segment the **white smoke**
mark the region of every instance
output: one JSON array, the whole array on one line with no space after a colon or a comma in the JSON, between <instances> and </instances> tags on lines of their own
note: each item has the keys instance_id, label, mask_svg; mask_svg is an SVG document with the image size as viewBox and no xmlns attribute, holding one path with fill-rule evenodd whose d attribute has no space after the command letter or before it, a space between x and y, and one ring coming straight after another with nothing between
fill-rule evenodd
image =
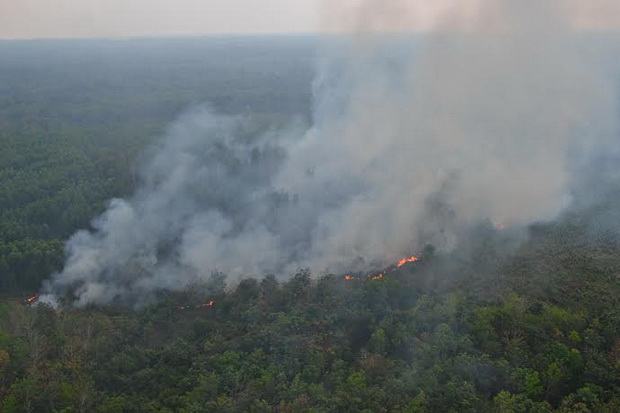
<instances>
[{"instance_id":1,"label":"white smoke","mask_svg":"<svg viewBox=\"0 0 620 413\"><path fill-rule=\"evenodd\" d=\"M314 126L303 132L293 129L249 135L251 120L217 115L206 109L195 110L176 121L141 173L146 184L130 199L112 201L108 210L93 222L94 232L80 231L68 241L66 267L46 285L50 295L73 290L79 306L144 295L162 289L179 289L218 270L233 276L273 273L285 275L305 265L317 272L355 270L386 264L429 243L452 249L460 231L485 220L517 227L556 216L569 201L572 177L615 132L616 101L597 64L584 57L579 34L568 23L565 11L556 1L464 1L448 8L430 32L414 34L406 29L416 19L405 3L367 0L347 4L354 13L353 38L330 38L316 78Z\"/></svg>"}]
</instances>

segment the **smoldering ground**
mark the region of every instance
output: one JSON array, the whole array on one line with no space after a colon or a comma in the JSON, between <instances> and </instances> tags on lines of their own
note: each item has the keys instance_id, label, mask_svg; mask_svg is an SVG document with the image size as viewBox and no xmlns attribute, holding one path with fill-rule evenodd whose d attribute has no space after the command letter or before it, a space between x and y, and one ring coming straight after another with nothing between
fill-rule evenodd
<instances>
[{"instance_id":1,"label":"smoldering ground","mask_svg":"<svg viewBox=\"0 0 620 413\"><path fill-rule=\"evenodd\" d=\"M345 24L354 34L325 39L315 82L314 125L304 130L294 127L251 134L251 119L218 115L207 109L192 110L175 123L141 169L143 185L130 199L111 201L108 211L93 221L93 231L79 231L67 242L64 271L53 275L45 288L50 297L72 290L79 305L146 296L159 289L178 289L219 270L234 277L274 273L285 276L300 267L310 267L315 273L359 271L384 265L429 243L450 252L478 223L487 222L518 229L537 221L553 219L572 202L577 175L582 177L598 154L614 146L616 135L616 94L598 61L584 56L582 35L570 24L564 3L557 1L463 1L439 13L431 31L414 32L409 29L417 17L405 2L350 1Z\"/></svg>"}]
</instances>

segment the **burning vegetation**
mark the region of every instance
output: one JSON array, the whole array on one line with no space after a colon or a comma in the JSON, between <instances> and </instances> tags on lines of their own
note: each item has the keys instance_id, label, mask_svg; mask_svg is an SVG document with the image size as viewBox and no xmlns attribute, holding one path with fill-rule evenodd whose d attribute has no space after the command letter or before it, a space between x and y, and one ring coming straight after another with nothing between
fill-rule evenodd
<instances>
[{"instance_id":1,"label":"burning vegetation","mask_svg":"<svg viewBox=\"0 0 620 413\"><path fill-rule=\"evenodd\" d=\"M209 301L207 302L202 304L196 305L185 305L178 308L182 311L187 310L196 309L209 308L213 308L215 304L215 301Z\"/></svg>"},{"instance_id":2,"label":"burning vegetation","mask_svg":"<svg viewBox=\"0 0 620 413\"><path fill-rule=\"evenodd\" d=\"M378 273L373 273L368 276L371 280L378 281L382 280L386 277L388 272L393 272L399 269L408 264L414 263L420 261L419 257L415 256L406 257L399 260L393 265L382 271ZM344 276L345 281L352 281L357 280L360 278L350 274Z\"/></svg>"},{"instance_id":3,"label":"burning vegetation","mask_svg":"<svg viewBox=\"0 0 620 413\"><path fill-rule=\"evenodd\" d=\"M384 279L386 275L385 271L380 273L376 274L372 276L371 277L372 280L379 281Z\"/></svg>"},{"instance_id":4,"label":"burning vegetation","mask_svg":"<svg viewBox=\"0 0 620 413\"><path fill-rule=\"evenodd\" d=\"M25 299L25 302L28 304L32 304L36 302L40 296L40 293L37 293L32 296Z\"/></svg>"},{"instance_id":5,"label":"burning vegetation","mask_svg":"<svg viewBox=\"0 0 620 413\"><path fill-rule=\"evenodd\" d=\"M412 257L404 258L402 259L397 262L396 267L391 271L394 271L399 268L405 265L406 264L415 262L419 261L419 258L415 256L410 256Z\"/></svg>"}]
</instances>

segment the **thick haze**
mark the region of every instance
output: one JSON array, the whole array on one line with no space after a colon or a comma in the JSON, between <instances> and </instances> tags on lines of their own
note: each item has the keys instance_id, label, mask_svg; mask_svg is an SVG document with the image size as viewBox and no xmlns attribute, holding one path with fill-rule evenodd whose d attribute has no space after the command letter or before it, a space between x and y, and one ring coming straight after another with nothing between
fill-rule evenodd
<instances>
[{"instance_id":1,"label":"thick haze","mask_svg":"<svg viewBox=\"0 0 620 413\"><path fill-rule=\"evenodd\" d=\"M1 0L0 5L0 38L60 38L192 35L223 33L283 33L316 31L317 23L315 0L107 0Z\"/></svg>"},{"instance_id":2,"label":"thick haze","mask_svg":"<svg viewBox=\"0 0 620 413\"><path fill-rule=\"evenodd\" d=\"M368 29L381 29L431 30L446 21L446 13L463 2L451 0L388 0L379 8L372 6L373 0L154 0L1 0L0 5L0 39L33 38L73 38L187 35L199 35L219 33L290 33L326 31L342 31L354 27ZM615 29L619 28L620 4L617 0L563 0L567 20L576 27L591 29ZM482 7L502 8L489 3L483 5L483 1L465 0L467 7L460 10L467 13L452 20L462 25L471 25L471 20ZM537 13L537 6L533 4L532 16Z\"/></svg>"},{"instance_id":3,"label":"thick haze","mask_svg":"<svg viewBox=\"0 0 620 413\"><path fill-rule=\"evenodd\" d=\"M349 38L334 38L325 48L315 83L314 125L305 132L296 127L250 135L251 119L218 116L207 109L195 109L177 121L159 146L153 150L141 170L144 186L129 200L113 200L107 212L94 221L95 232L80 231L68 241L66 267L45 287L51 295L73 290L80 305L148 295L160 288L179 289L218 270L233 276L273 273L283 276L308 265L315 273L361 271L379 268L430 243L449 252L468 229L485 222L517 229L541 220L554 219L571 201L575 183L600 152L615 150L617 107L615 85L607 81L599 64L585 56L565 2L537 0L460 1L456 6L438 8L435 26L422 36L368 35L369 30L405 29L417 17L408 15L407 2L367 1L355 3L354 18L341 23L356 33Z\"/></svg>"}]
</instances>

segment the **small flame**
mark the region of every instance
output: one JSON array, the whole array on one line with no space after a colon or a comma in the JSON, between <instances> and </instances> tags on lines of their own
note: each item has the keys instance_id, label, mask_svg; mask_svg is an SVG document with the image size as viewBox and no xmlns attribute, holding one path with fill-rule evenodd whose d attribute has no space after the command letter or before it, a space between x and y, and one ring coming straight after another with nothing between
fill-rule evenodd
<instances>
[{"instance_id":1,"label":"small flame","mask_svg":"<svg viewBox=\"0 0 620 413\"><path fill-rule=\"evenodd\" d=\"M402 260L399 260L394 269L395 270L403 266L408 263L412 263L420 260L419 259L419 258L415 256L411 256L411 257L400 259Z\"/></svg>"},{"instance_id":2,"label":"small flame","mask_svg":"<svg viewBox=\"0 0 620 413\"><path fill-rule=\"evenodd\" d=\"M390 271L395 271L400 268L407 264L416 262L421 260L417 256L413 255L415 256L406 257L399 260L393 265L382 271L382 272L371 275L368 275L368 278L375 281L379 281L385 279ZM348 274L343 276L345 281L351 281L360 279L352 275Z\"/></svg>"},{"instance_id":3,"label":"small flame","mask_svg":"<svg viewBox=\"0 0 620 413\"><path fill-rule=\"evenodd\" d=\"M182 311L185 310L193 309L208 308L213 308L215 303L215 301L209 301L203 304L192 306L193 305L188 305L180 306L178 309Z\"/></svg>"},{"instance_id":4,"label":"small flame","mask_svg":"<svg viewBox=\"0 0 620 413\"><path fill-rule=\"evenodd\" d=\"M419 258L416 256L410 256L412 257L408 257L400 259L391 269L392 272L395 271L400 268L409 263L411 263L419 261ZM370 276L371 279L376 281L383 280L387 275L388 270L385 270L377 274Z\"/></svg>"},{"instance_id":5,"label":"small flame","mask_svg":"<svg viewBox=\"0 0 620 413\"><path fill-rule=\"evenodd\" d=\"M28 303L32 303L36 301L39 297L40 295L41 294L37 293L36 294L31 297L30 297L26 299Z\"/></svg>"},{"instance_id":6,"label":"small flame","mask_svg":"<svg viewBox=\"0 0 620 413\"><path fill-rule=\"evenodd\" d=\"M384 272L371 276L371 279L377 281L384 279L386 275L385 272Z\"/></svg>"}]
</instances>

